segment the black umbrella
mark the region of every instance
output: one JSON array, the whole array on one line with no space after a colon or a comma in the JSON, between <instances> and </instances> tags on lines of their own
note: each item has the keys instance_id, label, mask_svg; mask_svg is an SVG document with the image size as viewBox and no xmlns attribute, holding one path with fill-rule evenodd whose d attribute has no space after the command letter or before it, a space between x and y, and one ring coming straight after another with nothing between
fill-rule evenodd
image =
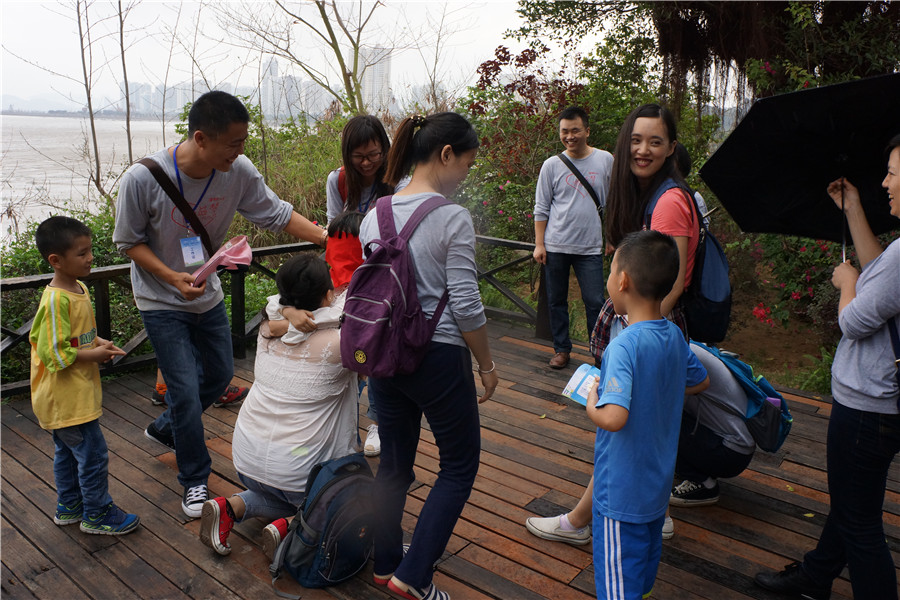
<instances>
[{"instance_id":1,"label":"black umbrella","mask_svg":"<svg viewBox=\"0 0 900 600\"><path fill-rule=\"evenodd\" d=\"M891 137L900 133L900 73L805 90L757 100L735 129L700 170L700 175L743 231L785 234L843 242L845 229L843 215L825 191L829 183L843 176L857 187L869 222L876 235L897 227L900 223L890 215L887 195L881 184L886 174L887 159L883 151Z\"/></svg>"}]
</instances>

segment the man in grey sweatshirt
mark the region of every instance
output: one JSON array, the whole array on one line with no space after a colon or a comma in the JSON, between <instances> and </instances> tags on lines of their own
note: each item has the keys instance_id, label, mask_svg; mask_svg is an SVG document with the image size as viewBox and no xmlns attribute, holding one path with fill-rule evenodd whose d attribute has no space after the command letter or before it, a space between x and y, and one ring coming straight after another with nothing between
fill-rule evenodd
<instances>
[{"instance_id":1,"label":"man in grey sweatshirt","mask_svg":"<svg viewBox=\"0 0 900 600\"><path fill-rule=\"evenodd\" d=\"M588 333L593 328L604 300L603 252L602 224L597 206L574 172L556 155L543 162L536 187L534 215L535 227L535 241L534 260L544 265L550 322L555 354L548 364L552 368L561 369L568 365L572 345L569 334L568 289L570 270L574 268L585 306ZM589 120L585 110L571 106L559 114L560 139L565 147L564 154L592 187L603 207L606 202L613 161L611 153L588 146Z\"/></svg>"},{"instance_id":2,"label":"man in grey sweatshirt","mask_svg":"<svg viewBox=\"0 0 900 600\"><path fill-rule=\"evenodd\" d=\"M197 519L208 496L207 483L212 463L205 444L201 413L216 401L234 377L230 329L219 278L214 273L201 285L193 287L194 273L209 257L198 234L143 164L134 164L123 176L119 189L113 243L132 260L131 278L135 300L168 388L166 395L167 409L146 428L145 436L175 450L179 482L184 488L182 508L186 515ZM229 94L215 90L199 97L193 104L188 116L189 137L182 143L149 156L178 187L208 233L213 249L221 246L236 211L260 227L275 231L285 231L296 237L324 245L326 232L295 212L290 204L278 198L266 185L260 173L242 153L248 134L249 114L241 101Z\"/></svg>"}]
</instances>

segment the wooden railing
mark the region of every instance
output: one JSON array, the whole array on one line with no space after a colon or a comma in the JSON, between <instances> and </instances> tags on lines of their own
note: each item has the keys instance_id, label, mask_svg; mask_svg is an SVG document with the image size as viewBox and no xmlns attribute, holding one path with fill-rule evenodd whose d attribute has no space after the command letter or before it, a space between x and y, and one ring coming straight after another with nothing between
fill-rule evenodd
<instances>
[{"instance_id":1,"label":"wooden railing","mask_svg":"<svg viewBox=\"0 0 900 600\"><path fill-rule=\"evenodd\" d=\"M477 264L480 279L488 283L518 309L512 310L486 306L485 311L488 317L512 320L534 326L538 337L549 338L549 328L544 294L540 294L537 311L494 276L499 272L531 260L534 244L477 235L477 243L484 246L500 247L521 252L521 255L506 263L486 270ZM98 336L107 339L112 339L112 328L110 298L110 284L131 290L130 263L96 268L83 280L90 288L95 309ZM230 272L231 314L233 354L237 358L245 358L247 348L263 318L262 311L258 311L248 318L246 313L245 272ZM127 353L100 367L102 376L155 363L155 355L151 352L138 355L137 351L147 339L146 331L142 329L121 347ZM274 279L275 273L259 263L259 258L319 249L315 244L297 243L253 249L253 270ZM27 344L34 315L16 330L1 326L0 360L21 343ZM53 274L0 279L0 291L32 289L36 294L51 281ZM30 388L28 379L1 384L0 396L5 397L26 392Z\"/></svg>"}]
</instances>

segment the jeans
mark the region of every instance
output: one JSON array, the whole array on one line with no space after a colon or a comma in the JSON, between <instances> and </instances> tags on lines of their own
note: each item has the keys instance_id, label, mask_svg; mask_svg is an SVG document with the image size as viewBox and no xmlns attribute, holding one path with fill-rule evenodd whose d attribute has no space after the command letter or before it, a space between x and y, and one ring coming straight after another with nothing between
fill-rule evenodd
<instances>
[{"instance_id":1,"label":"jeans","mask_svg":"<svg viewBox=\"0 0 900 600\"><path fill-rule=\"evenodd\" d=\"M575 274L580 287L586 315L588 337L595 324L604 300L605 281L603 271L603 255L582 255L551 252L547 251L546 256L545 275L551 332L555 352L571 352L572 344L569 335L569 313L568 296L570 267L574 268Z\"/></svg>"},{"instance_id":2,"label":"jeans","mask_svg":"<svg viewBox=\"0 0 900 600\"><path fill-rule=\"evenodd\" d=\"M753 458L753 454L743 454L723 445L723 438L703 425L696 423L696 417L683 412L675 467L675 471L681 478L700 483L711 477L716 479L735 477L745 470Z\"/></svg>"},{"instance_id":3,"label":"jeans","mask_svg":"<svg viewBox=\"0 0 900 600\"><path fill-rule=\"evenodd\" d=\"M79 501L83 501L83 512L85 516L95 517L113 501L108 492L108 450L98 419L89 422L52 431L53 440L55 445L54 466L54 474L59 503L69 507L75 506Z\"/></svg>"},{"instance_id":4,"label":"jeans","mask_svg":"<svg viewBox=\"0 0 900 600\"><path fill-rule=\"evenodd\" d=\"M379 574L394 573L401 581L421 590L431 583L434 563L442 554L471 491L479 465L480 451L480 422L470 352L463 346L431 342L422 363L415 373L380 379L370 378L370 389L374 388L378 398L379 426L382 448L379 468L376 477L376 503L380 517L374 531L375 553L374 573ZM421 510L408 553L404 558L402 550L403 535L401 521L409 487L415 480L413 469L418 445L423 414L428 421L439 452L439 474Z\"/></svg>"},{"instance_id":5,"label":"jeans","mask_svg":"<svg viewBox=\"0 0 900 600\"><path fill-rule=\"evenodd\" d=\"M261 483L241 473L237 473L239 478L248 490L236 494L244 501L245 510L240 522L257 517L269 521L294 516L305 498L305 493L299 492L284 491L269 485Z\"/></svg>"},{"instance_id":6,"label":"jeans","mask_svg":"<svg viewBox=\"0 0 900 600\"><path fill-rule=\"evenodd\" d=\"M816 548L804 556L803 569L812 580L821 585L830 585L847 564L854 598L890 599L898 597L895 567L885 537L882 514L888 470L892 460L900 449L900 415L889 415L861 411L844 406L834 401L827 435L827 471L830 500L830 511Z\"/></svg>"},{"instance_id":7,"label":"jeans","mask_svg":"<svg viewBox=\"0 0 900 600\"><path fill-rule=\"evenodd\" d=\"M233 361L230 329L224 302L204 313L197 314L180 311L142 311L141 316L157 357L158 365L167 384L166 400L168 407L155 421L156 428L164 434L172 435L175 441L179 483L186 488L206 483L211 469L211 461L205 442L202 413L220 397L233 378Z\"/></svg>"},{"instance_id":8,"label":"jeans","mask_svg":"<svg viewBox=\"0 0 900 600\"><path fill-rule=\"evenodd\" d=\"M376 411L375 395L370 386L369 388L368 393L368 399L369 405L366 414L366 416L376 424L378 423L377 410ZM362 392L367 386L367 381L361 378L358 381L358 393L361 397Z\"/></svg>"}]
</instances>

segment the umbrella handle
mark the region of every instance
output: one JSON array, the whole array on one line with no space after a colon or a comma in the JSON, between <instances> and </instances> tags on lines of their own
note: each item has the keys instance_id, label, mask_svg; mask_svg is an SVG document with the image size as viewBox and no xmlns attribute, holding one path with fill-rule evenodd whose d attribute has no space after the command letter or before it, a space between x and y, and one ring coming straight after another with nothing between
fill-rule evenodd
<instances>
[{"instance_id":1,"label":"umbrella handle","mask_svg":"<svg viewBox=\"0 0 900 600\"><path fill-rule=\"evenodd\" d=\"M844 210L844 180L842 177L841 182L841 203L842 225L842 262L846 262L846 239L847 219L846 214Z\"/></svg>"}]
</instances>

